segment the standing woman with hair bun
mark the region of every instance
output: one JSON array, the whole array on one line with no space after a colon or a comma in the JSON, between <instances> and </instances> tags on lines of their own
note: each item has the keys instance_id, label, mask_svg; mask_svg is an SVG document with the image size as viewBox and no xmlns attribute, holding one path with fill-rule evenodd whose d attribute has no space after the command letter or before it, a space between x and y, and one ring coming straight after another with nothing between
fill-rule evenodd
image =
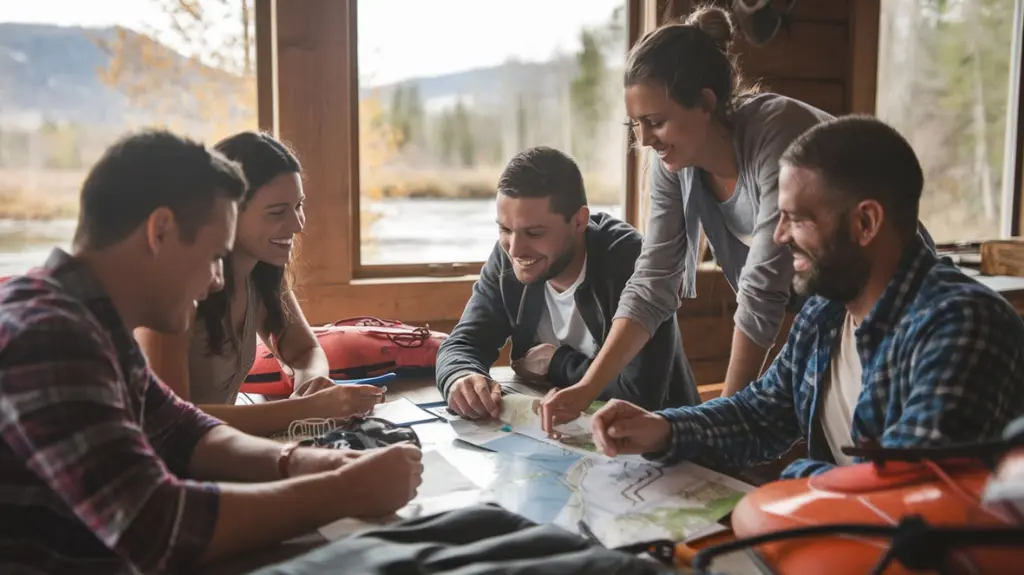
<instances>
[{"instance_id":1,"label":"standing woman with hair bun","mask_svg":"<svg viewBox=\"0 0 1024 575\"><path fill-rule=\"evenodd\" d=\"M733 395L759 376L769 349L774 345L790 300L793 260L789 246L777 245L772 239L779 215L777 207L779 159L792 140L815 124L832 119L830 115L803 102L772 93L763 93L744 82L729 50L734 30L729 14L720 8L705 7L694 10L684 22L665 25L646 35L629 53L624 77L626 110L639 142L658 156L652 159L651 199L644 245L634 273L623 292L608 338L583 379L576 385L550 394L543 402L544 429L577 416L644 345L658 325L678 309L681 297L694 298L700 228L704 229L716 260L737 297L737 309L724 395Z\"/></svg>"}]
</instances>

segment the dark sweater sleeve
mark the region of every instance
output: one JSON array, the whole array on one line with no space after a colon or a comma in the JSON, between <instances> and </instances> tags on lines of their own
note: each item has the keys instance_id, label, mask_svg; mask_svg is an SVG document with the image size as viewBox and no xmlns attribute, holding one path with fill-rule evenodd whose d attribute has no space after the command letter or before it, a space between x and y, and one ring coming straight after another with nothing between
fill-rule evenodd
<instances>
[{"instance_id":1,"label":"dark sweater sleeve","mask_svg":"<svg viewBox=\"0 0 1024 575\"><path fill-rule=\"evenodd\" d=\"M446 401L452 382L465 375L476 373L486 375L499 356L500 350L505 344L511 334L511 325L503 305L500 287L500 274L502 255L501 248L497 244L474 285L472 294L457 325L449 336L440 346L437 357L436 382L439 390Z\"/></svg>"},{"instance_id":2,"label":"dark sweater sleeve","mask_svg":"<svg viewBox=\"0 0 1024 575\"><path fill-rule=\"evenodd\" d=\"M665 407L662 403L665 396L665 390L672 377L673 359L677 351L678 340L672 332L677 329L675 318L670 318L659 326L654 335L628 365L603 391L599 399L604 400L615 398L629 401L649 410L661 409ZM567 387L580 381L592 362L592 359L568 346L561 346L556 352L549 367L548 378L555 387Z\"/></svg>"},{"instance_id":3,"label":"dark sweater sleeve","mask_svg":"<svg viewBox=\"0 0 1024 575\"><path fill-rule=\"evenodd\" d=\"M647 409L660 409L668 384L672 377L673 361L679 344L676 321L674 315L656 325L651 338L620 374L606 388L598 398L604 400L614 398L630 401ZM609 278L592 278L592 281L613 283L609 287L617 297L621 296L629 281L641 252L643 242L639 234L629 234L615 239L600 256L605 258ZM592 358L568 346L561 346L554 355L546 378L556 387L568 387L580 381L592 363ZM616 310L613 305L612 309L603 310L606 315L603 320L610 323Z\"/></svg>"}]
</instances>

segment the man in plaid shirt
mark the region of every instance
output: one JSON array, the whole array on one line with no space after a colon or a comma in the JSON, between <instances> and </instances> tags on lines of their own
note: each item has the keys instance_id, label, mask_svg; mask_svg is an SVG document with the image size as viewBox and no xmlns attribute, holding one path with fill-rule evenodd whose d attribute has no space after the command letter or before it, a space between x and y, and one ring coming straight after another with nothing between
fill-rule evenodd
<instances>
[{"instance_id":1,"label":"man in plaid shirt","mask_svg":"<svg viewBox=\"0 0 1024 575\"><path fill-rule=\"evenodd\" d=\"M814 127L791 144L781 161L779 208L775 241L790 246L794 256L794 289L803 295L815 295L804 305L779 356L759 379L734 396L712 400L700 406L669 409L652 414L625 402L611 402L593 417L596 441L607 454L638 453L667 464L688 459L738 470L777 458L802 439L807 441L809 458L794 462L782 473L783 478L810 476L856 460L842 452L842 447L870 441L888 447L930 446L997 436L1010 420L1024 412L1024 322L1004 298L937 258L916 234L923 175L911 146L894 130L873 118L847 117Z\"/></svg>"},{"instance_id":2,"label":"man in plaid shirt","mask_svg":"<svg viewBox=\"0 0 1024 575\"><path fill-rule=\"evenodd\" d=\"M42 268L6 282L0 294L0 573L153 573L179 567L193 572L196 564L281 541L348 515L382 515L398 509L413 497L422 470L418 449L406 445L360 454L331 450L298 448L242 434L180 400L152 374L131 332L140 325L168 333L186 330L196 301L223 284L221 259L232 247L238 208L246 183L238 166L197 143L160 131L131 135L112 146L93 168L83 185L74 256L56 249Z\"/></svg>"}]
</instances>

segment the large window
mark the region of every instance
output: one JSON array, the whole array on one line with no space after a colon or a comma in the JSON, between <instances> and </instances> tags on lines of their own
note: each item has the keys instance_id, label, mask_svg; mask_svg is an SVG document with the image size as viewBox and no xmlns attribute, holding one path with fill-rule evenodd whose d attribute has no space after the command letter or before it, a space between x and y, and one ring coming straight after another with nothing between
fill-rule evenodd
<instances>
[{"instance_id":1,"label":"large window","mask_svg":"<svg viewBox=\"0 0 1024 575\"><path fill-rule=\"evenodd\" d=\"M104 0L96 2L61 0L0 3L0 276L18 273L41 263L52 246L69 247L77 213L78 192L85 173L107 146L126 131L146 126L166 127L210 143L239 129L256 129L254 12L251 0Z\"/></svg>"},{"instance_id":2,"label":"large window","mask_svg":"<svg viewBox=\"0 0 1024 575\"><path fill-rule=\"evenodd\" d=\"M878 116L895 126L913 145L923 165L926 184L921 206L921 219L938 242L998 237L1006 232L1009 201L1013 193L1013 154L1016 123L1013 72L1018 64L1019 52L1020 0L886 0L881 3L878 92L876 108Z\"/></svg>"},{"instance_id":3,"label":"large window","mask_svg":"<svg viewBox=\"0 0 1024 575\"><path fill-rule=\"evenodd\" d=\"M527 0L500 3L476 0L371 0L358 2L356 34L358 45L360 190L358 268L394 264L423 264L483 261L497 238L494 197L497 180L507 160L522 149L536 145L549 145L571 154L582 170L592 209L621 217L625 180L626 136L621 81L626 44L626 2L622 0Z\"/></svg>"}]
</instances>

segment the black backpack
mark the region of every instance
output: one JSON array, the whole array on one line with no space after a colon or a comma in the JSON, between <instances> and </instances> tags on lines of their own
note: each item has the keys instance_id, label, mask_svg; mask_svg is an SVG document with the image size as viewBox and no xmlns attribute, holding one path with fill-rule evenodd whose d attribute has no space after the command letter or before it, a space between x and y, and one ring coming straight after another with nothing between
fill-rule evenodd
<instances>
[{"instance_id":1,"label":"black backpack","mask_svg":"<svg viewBox=\"0 0 1024 575\"><path fill-rule=\"evenodd\" d=\"M674 572L663 565L652 560L605 548L584 538L552 525L539 525L494 505L479 505L454 511L404 521L383 527L364 531L326 545L293 559L255 571L255 575L389 574L414 575L475 575L494 574L549 575L588 574L643 575Z\"/></svg>"}]
</instances>

